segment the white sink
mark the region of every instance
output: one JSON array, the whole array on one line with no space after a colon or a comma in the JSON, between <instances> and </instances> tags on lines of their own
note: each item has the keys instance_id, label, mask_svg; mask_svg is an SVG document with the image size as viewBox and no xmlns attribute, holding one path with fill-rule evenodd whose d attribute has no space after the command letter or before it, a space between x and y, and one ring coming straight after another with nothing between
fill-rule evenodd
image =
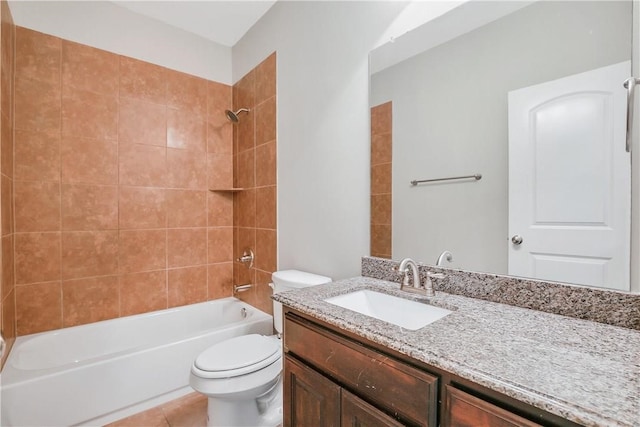
<instances>
[{"instance_id":1,"label":"white sink","mask_svg":"<svg viewBox=\"0 0 640 427\"><path fill-rule=\"evenodd\" d=\"M329 303L396 325L409 330L417 330L450 314L452 311L431 305L401 298L386 294L369 290L361 290L323 300Z\"/></svg>"}]
</instances>

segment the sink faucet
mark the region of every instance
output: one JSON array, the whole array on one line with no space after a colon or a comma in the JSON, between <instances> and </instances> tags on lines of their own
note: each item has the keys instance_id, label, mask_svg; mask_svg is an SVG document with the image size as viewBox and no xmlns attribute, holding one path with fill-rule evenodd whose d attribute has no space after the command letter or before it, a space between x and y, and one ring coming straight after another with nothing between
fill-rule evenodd
<instances>
[{"instance_id":1,"label":"sink faucet","mask_svg":"<svg viewBox=\"0 0 640 427\"><path fill-rule=\"evenodd\" d=\"M409 287L409 278L407 273L407 269L408 265L411 268L413 277L413 288L419 288L421 287L417 264L413 260L409 258L404 258L401 262L398 269L399 273L403 275L402 288Z\"/></svg>"},{"instance_id":2,"label":"sink faucet","mask_svg":"<svg viewBox=\"0 0 640 427\"><path fill-rule=\"evenodd\" d=\"M403 279L401 289L409 292L422 294L429 298L434 297L435 295L431 279L433 277L439 278L445 275L427 272L427 279L424 286L421 283L417 264L411 258L406 258L401 261L398 272L403 275ZM411 268L413 277L413 286L409 285L408 271L407 270L408 266Z\"/></svg>"},{"instance_id":3,"label":"sink faucet","mask_svg":"<svg viewBox=\"0 0 640 427\"><path fill-rule=\"evenodd\" d=\"M452 254L448 250L444 250L439 256L436 263L436 266L441 266L445 260L449 262L452 262L453 258Z\"/></svg>"}]
</instances>

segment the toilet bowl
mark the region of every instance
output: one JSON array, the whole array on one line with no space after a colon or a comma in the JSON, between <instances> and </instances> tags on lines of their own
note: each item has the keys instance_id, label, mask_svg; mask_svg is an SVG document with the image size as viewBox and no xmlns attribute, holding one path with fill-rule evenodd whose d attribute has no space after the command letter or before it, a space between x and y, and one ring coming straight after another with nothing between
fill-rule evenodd
<instances>
[{"instance_id":1,"label":"toilet bowl","mask_svg":"<svg viewBox=\"0 0 640 427\"><path fill-rule=\"evenodd\" d=\"M208 397L208 417L207 426L228 426L274 427L282 424L282 344L278 335L268 336L250 334L229 339L209 347L196 358L191 368L190 383L192 388ZM274 293L288 290L329 283L331 278L294 270L286 270L272 273ZM282 305L274 301L274 326L279 335L282 331Z\"/></svg>"}]
</instances>

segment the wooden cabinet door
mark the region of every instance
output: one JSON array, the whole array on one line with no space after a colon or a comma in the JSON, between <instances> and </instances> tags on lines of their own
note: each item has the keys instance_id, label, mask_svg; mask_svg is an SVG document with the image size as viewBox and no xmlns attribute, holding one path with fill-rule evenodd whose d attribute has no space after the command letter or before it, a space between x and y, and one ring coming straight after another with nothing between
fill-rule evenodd
<instances>
[{"instance_id":1,"label":"wooden cabinet door","mask_svg":"<svg viewBox=\"0 0 640 427\"><path fill-rule=\"evenodd\" d=\"M323 372L355 393L388 413L397 413L401 419L411 424L426 427L437 427L437 396L438 378L434 376L335 334L302 319L287 315L285 323L285 341L288 351Z\"/></svg>"},{"instance_id":2,"label":"wooden cabinet door","mask_svg":"<svg viewBox=\"0 0 640 427\"><path fill-rule=\"evenodd\" d=\"M404 425L401 423L354 395L343 389L341 399L342 411L341 427L400 427Z\"/></svg>"},{"instance_id":3,"label":"wooden cabinet door","mask_svg":"<svg viewBox=\"0 0 640 427\"><path fill-rule=\"evenodd\" d=\"M310 368L302 364L289 356L285 356L284 373L284 427L340 427L340 387Z\"/></svg>"},{"instance_id":4,"label":"wooden cabinet door","mask_svg":"<svg viewBox=\"0 0 640 427\"><path fill-rule=\"evenodd\" d=\"M444 411L442 418L442 427L541 427L540 425L519 416L483 400L447 385L445 393Z\"/></svg>"}]
</instances>

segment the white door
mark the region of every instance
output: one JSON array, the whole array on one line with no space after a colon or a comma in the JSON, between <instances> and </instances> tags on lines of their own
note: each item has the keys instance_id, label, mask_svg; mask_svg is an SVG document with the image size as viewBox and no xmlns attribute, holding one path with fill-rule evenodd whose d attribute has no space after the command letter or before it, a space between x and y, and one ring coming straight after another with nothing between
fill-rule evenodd
<instances>
[{"instance_id":1,"label":"white door","mask_svg":"<svg viewBox=\"0 0 640 427\"><path fill-rule=\"evenodd\" d=\"M630 204L630 156L625 150L626 93L621 83L630 76L630 61L509 92L509 111L509 274L519 276L625 290L629 290Z\"/></svg>"}]
</instances>

